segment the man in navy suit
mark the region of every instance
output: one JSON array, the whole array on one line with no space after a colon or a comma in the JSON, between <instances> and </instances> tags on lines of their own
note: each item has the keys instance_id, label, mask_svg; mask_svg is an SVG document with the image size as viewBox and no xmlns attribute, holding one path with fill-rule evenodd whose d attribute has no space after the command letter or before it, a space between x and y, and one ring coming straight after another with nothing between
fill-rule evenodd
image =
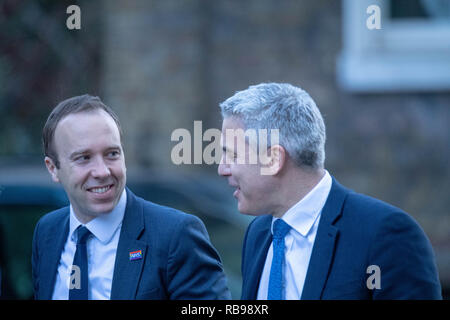
<instances>
[{"instance_id":1,"label":"man in navy suit","mask_svg":"<svg viewBox=\"0 0 450 320\"><path fill-rule=\"evenodd\" d=\"M303 90L288 84L269 83L252 86L235 94L220 105L223 118L222 133L223 154L218 170L219 175L226 177L234 192L241 213L257 216L248 227L243 244L242 263L242 299L441 299L441 290L432 247L420 226L405 212L386 203L352 191L342 186L324 168L325 127L321 113L310 96Z\"/></svg>"},{"instance_id":2,"label":"man in navy suit","mask_svg":"<svg viewBox=\"0 0 450 320\"><path fill-rule=\"evenodd\" d=\"M85 95L64 100L51 113L44 127L43 136L46 166L53 180L62 184L70 201L70 206L48 213L37 224L33 238L32 269L35 299L67 299L74 300L97 299L229 299L230 295L219 256L210 242L205 226L197 217L166 207L160 206L137 197L126 186L126 169L121 140L122 134L119 120L112 110L97 97Z\"/></svg>"}]
</instances>

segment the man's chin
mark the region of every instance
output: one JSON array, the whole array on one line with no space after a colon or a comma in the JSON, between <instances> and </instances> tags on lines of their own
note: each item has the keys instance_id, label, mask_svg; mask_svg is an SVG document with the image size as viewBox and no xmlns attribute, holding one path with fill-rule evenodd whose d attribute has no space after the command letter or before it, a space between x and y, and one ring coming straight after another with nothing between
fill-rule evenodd
<instances>
[{"instance_id":1,"label":"man's chin","mask_svg":"<svg viewBox=\"0 0 450 320\"><path fill-rule=\"evenodd\" d=\"M238 203L238 210L241 214L253 216L257 216L262 215L261 213L257 213L253 211L249 208L247 208L244 206Z\"/></svg>"},{"instance_id":2,"label":"man's chin","mask_svg":"<svg viewBox=\"0 0 450 320\"><path fill-rule=\"evenodd\" d=\"M100 216L105 214L109 214L114 209L115 205L116 204L105 204L101 205L96 205L91 208L90 212L91 212L93 216Z\"/></svg>"},{"instance_id":3,"label":"man's chin","mask_svg":"<svg viewBox=\"0 0 450 320\"><path fill-rule=\"evenodd\" d=\"M85 213L82 218L82 222L86 223L100 216L109 214L114 209L114 205L108 204L109 205L104 204L106 205L99 205L91 206L90 208L86 208Z\"/></svg>"}]
</instances>

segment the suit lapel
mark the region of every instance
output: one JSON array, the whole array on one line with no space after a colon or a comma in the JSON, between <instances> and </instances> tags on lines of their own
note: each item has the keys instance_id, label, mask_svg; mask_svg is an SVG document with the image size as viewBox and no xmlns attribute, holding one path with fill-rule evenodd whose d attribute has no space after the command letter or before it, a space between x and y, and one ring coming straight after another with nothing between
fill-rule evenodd
<instances>
[{"instance_id":1,"label":"suit lapel","mask_svg":"<svg viewBox=\"0 0 450 320\"><path fill-rule=\"evenodd\" d=\"M254 264L254 268L250 268L250 273L248 276L249 280L244 280L244 284L249 285L243 291L243 299L250 300L254 300L256 299L260 281L260 279L265 263L267 253L272 241L272 235L270 231L271 221L271 216L269 220L269 222L266 226L258 231L256 235L254 244L255 244L251 250L255 250L255 258L254 262L250 261L249 264Z\"/></svg>"},{"instance_id":2,"label":"suit lapel","mask_svg":"<svg viewBox=\"0 0 450 320\"><path fill-rule=\"evenodd\" d=\"M39 299L50 300L54 289L57 271L58 266L61 258L61 254L68 236L69 228L69 209L68 207L61 223L56 223L45 241L45 246L42 251L42 256L40 268L40 282L39 287L40 295Z\"/></svg>"},{"instance_id":3,"label":"suit lapel","mask_svg":"<svg viewBox=\"0 0 450 320\"><path fill-rule=\"evenodd\" d=\"M127 202L126 209L122 225L116 256L111 293L111 300L127 300L134 299L136 295L138 285L147 253L147 245L145 242L138 240L144 228L144 224L143 209L142 205L133 193L127 187ZM141 254L134 258L130 258L130 253L141 250Z\"/></svg>"},{"instance_id":4,"label":"suit lapel","mask_svg":"<svg viewBox=\"0 0 450 320\"><path fill-rule=\"evenodd\" d=\"M335 246L339 231L337 227L333 225L340 215L343 204L348 191L343 187L333 178L332 186L327 200L322 211L317 233L310 260L301 298L305 300L315 300L320 299L328 276L334 253Z\"/></svg>"}]
</instances>

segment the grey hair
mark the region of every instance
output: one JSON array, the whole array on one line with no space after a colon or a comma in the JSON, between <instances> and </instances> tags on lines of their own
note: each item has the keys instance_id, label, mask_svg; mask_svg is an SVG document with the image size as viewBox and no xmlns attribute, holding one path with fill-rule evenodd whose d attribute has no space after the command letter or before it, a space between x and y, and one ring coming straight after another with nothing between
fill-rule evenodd
<instances>
[{"instance_id":1,"label":"grey hair","mask_svg":"<svg viewBox=\"0 0 450 320\"><path fill-rule=\"evenodd\" d=\"M235 117L242 121L246 129L279 129L279 144L284 147L297 166L308 166L314 168L323 168L325 159L325 144L326 136L325 125L321 113L313 100L306 91L287 83L263 83L249 87L245 90L237 92L231 97L220 104L222 118Z\"/></svg>"}]
</instances>

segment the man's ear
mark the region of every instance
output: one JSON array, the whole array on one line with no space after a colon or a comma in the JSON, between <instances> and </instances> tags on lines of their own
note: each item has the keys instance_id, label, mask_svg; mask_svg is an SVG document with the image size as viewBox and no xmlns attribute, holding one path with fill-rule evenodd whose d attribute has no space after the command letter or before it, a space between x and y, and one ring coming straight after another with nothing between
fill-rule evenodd
<instances>
[{"instance_id":1,"label":"man's ear","mask_svg":"<svg viewBox=\"0 0 450 320\"><path fill-rule=\"evenodd\" d=\"M57 176L58 170L53 160L50 157L46 156L44 160L46 166L54 182L59 182L58 175Z\"/></svg>"},{"instance_id":2,"label":"man's ear","mask_svg":"<svg viewBox=\"0 0 450 320\"><path fill-rule=\"evenodd\" d=\"M261 174L266 175L275 175L279 173L285 165L286 161L286 151L283 146L278 145L274 145L269 148L267 154L267 158L261 170Z\"/></svg>"}]
</instances>

